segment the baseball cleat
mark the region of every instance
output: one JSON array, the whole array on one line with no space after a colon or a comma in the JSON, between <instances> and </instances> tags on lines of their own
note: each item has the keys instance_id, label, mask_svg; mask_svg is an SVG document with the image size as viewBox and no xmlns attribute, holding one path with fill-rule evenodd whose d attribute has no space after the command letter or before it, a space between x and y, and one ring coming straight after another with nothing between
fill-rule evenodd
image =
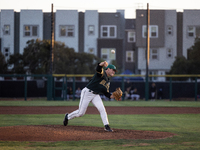
<instances>
[{"instance_id":1,"label":"baseball cleat","mask_svg":"<svg viewBox=\"0 0 200 150\"><path fill-rule=\"evenodd\" d=\"M105 125L105 126L104 130L108 132L113 132L112 128L111 130L109 126L110 125Z\"/></svg>"},{"instance_id":2,"label":"baseball cleat","mask_svg":"<svg viewBox=\"0 0 200 150\"><path fill-rule=\"evenodd\" d=\"M67 126L68 122L68 114L66 112L63 122L64 126Z\"/></svg>"}]
</instances>

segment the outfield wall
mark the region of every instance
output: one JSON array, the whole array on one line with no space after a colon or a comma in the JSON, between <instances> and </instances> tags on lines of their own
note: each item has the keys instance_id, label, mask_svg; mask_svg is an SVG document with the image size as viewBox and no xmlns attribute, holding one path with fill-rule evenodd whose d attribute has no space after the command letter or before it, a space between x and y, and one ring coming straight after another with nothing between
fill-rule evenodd
<instances>
[{"instance_id":1,"label":"outfield wall","mask_svg":"<svg viewBox=\"0 0 200 150\"><path fill-rule=\"evenodd\" d=\"M43 80L39 79L41 80L35 80L27 81L26 89L25 91L25 87L24 80L18 81L11 81L13 80L7 81L0 81L0 97L5 98L23 98L25 94L25 92L27 93L26 97L47 97L47 80ZM195 100L195 82L176 82L172 81L172 99L177 98L194 98ZM163 99L169 99L170 97L170 82L155 82L157 87L157 92L161 87L163 91ZM53 97L61 97L62 88L63 90L68 89L65 87L64 89L63 82L61 81L56 81L54 82L53 91ZM130 82L134 85L133 86L137 88L139 94L142 99L145 98L145 82L140 82L134 81L136 82ZM66 85L64 86L71 87L72 87L74 91L79 87L82 89L83 88L87 85L88 81L87 82L75 81L75 84L73 84L73 81L68 81ZM116 87L120 87L125 90L130 84L128 85L125 81L123 85L122 82L116 82L111 81L110 90L112 92L114 91ZM200 89L199 91L200 84L198 81L197 84L197 95L200 95ZM150 86L152 82L149 82L149 88L151 87ZM55 89L55 87L60 87L60 89ZM121 87L123 86L124 88ZM158 97L158 92L157 95Z\"/></svg>"}]
</instances>

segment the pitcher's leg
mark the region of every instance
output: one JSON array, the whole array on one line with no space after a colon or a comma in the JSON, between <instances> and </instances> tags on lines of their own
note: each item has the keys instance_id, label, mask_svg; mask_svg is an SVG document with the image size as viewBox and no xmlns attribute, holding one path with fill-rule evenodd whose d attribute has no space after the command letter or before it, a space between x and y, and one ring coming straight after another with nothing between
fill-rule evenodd
<instances>
[{"instance_id":1,"label":"pitcher's leg","mask_svg":"<svg viewBox=\"0 0 200 150\"><path fill-rule=\"evenodd\" d=\"M76 110L68 114L68 120L70 120L76 117L80 117L84 115L87 109L89 102L90 101L87 101L86 91L87 92L85 89L83 89L81 94L81 98L79 104L79 109Z\"/></svg>"},{"instance_id":2,"label":"pitcher's leg","mask_svg":"<svg viewBox=\"0 0 200 150\"><path fill-rule=\"evenodd\" d=\"M95 95L95 98L91 101L93 104L98 110L100 114L102 121L104 125L108 125L109 123L106 110L103 104L102 100L98 94L96 97Z\"/></svg>"},{"instance_id":3,"label":"pitcher's leg","mask_svg":"<svg viewBox=\"0 0 200 150\"><path fill-rule=\"evenodd\" d=\"M89 91L87 88L84 88L81 93L81 97L79 105L79 109L72 112L73 113L68 114L68 120L70 120L76 117L80 117L84 115L91 100L95 95L90 92Z\"/></svg>"}]
</instances>

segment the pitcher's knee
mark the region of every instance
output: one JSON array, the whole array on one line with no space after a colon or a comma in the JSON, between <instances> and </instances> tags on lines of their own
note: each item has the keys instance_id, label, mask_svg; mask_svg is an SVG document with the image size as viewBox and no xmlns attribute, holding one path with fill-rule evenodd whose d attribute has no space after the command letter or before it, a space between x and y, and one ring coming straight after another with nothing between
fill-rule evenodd
<instances>
[{"instance_id":1,"label":"pitcher's knee","mask_svg":"<svg viewBox=\"0 0 200 150\"><path fill-rule=\"evenodd\" d=\"M86 113L79 112L77 115L77 117L81 117Z\"/></svg>"}]
</instances>

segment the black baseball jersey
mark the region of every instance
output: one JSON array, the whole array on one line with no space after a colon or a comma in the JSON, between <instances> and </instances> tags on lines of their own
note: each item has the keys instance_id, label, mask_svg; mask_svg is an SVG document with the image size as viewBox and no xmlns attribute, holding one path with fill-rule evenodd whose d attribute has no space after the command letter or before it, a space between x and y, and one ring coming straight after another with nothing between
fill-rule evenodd
<instances>
[{"instance_id":1,"label":"black baseball jersey","mask_svg":"<svg viewBox=\"0 0 200 150\"><path fill-rule=\"evenodd\" d=\"M96 68L96 72L92 78L89 82L86 87L91 90L95 93L98 94L102 93L103 94L107 97L110 98L111 94L109 92L110 84L110 80L102 66L99 66L99 62Z\"/></svg>"}]
</instances>

